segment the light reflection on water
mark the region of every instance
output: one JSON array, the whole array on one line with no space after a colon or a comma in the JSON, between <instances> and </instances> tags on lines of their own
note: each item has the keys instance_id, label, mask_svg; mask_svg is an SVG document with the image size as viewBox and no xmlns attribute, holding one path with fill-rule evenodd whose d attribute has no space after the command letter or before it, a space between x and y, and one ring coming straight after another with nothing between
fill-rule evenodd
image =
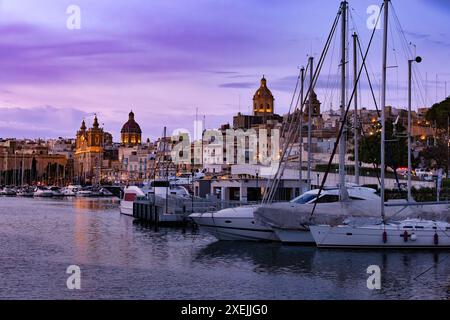
<instances>
[{"instance_id":1,"label":"light reflection on water","mask_svg":"<svg viewBox=\"0 0 450 320\"><path fill-rule=\"evenodd\" d=\"M51 299L230 299L449 299L450 259L446 260L450 252L406 251L345 251L319 250L313 247L284 246L277 244L217 242L210 236L187 229L154 229L133 222L132 218L119 215L117 200L80 198L66 199L40 199L0 198L0 298ZM82 272L82 288L79 292L66 289L66 268L73 264L80 265ZM366 268L373 264L380 265L382 272L382 290L368 291ZM414 281L415 276L431 267L430 271Z\"/></svg>"}]
</instances>

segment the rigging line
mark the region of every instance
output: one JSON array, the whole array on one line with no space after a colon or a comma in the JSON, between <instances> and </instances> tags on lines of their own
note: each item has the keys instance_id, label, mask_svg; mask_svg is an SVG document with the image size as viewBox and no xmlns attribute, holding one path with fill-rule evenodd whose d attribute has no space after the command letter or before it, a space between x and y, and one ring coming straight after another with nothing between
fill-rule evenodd
<instances>
[{"instance_id":1,"label":"rigging line","mask_svg":"<svg viewBox=\"0 0 450 320\"><path fill-rule=\"evenodd\" d=\"M329 100L332 104L334 97L334 93L338 90L336 89L339 81L340 80L339 77L335 77L335 79L332 85L330 92L330 96L327 102L327 104ZM338 74L340 68L341 67L337 66L336 75ZM326 105L325 101L324 104L325 105Z\"/></svg>"},{"instance_id":2,"label":"rigging line","mask_svg":"<svg viewBox=\"0 0 450 320\"><path fill-rule=\"evenodd\" d=\"M369 84L371 88L375 105L375 107L378 112L378 117L380 117L378 108L374 94L374 90L369 78L369 70L371 74L373 79L377 80L377 78L372 68L370 60L369 60L365 62L365 70L367 77L369 80ZM359 48L360 46L359 50L361 53L361 57L363 57L362 49L361 48L364 44L364 40L362 35L359 31L356 23L353 18L353 15L350 16L355 25L355 30L356 28L358 36L357 39ZM362 21L361 18L357 12L355 12L356 16Z\"/></svg>"},{"instance_id":3,"label":"rigging line","mask_svg":"<svg viewBox=\"0 0 450 320\"><path fill-rule=\"evenodd\" d=\"M329 92L333 91L334 86L333 88L332 86L330 90L329 83L330 83L331 71L333 64L334 55L335 51L336 37L334 37L334 39L331 53L330 62L328 73L326 90L325 93L324 104L325 106L328 101L329 96L331 93Z\"/></svg>"},{"instance_id":4,"label":"rigging line","mask_svg":"<svg viewBox=\"0 0 450 320\"><path fill-rule=\"evenodd\" d=\"M393 33L393 28L389 28L390 35L391 35L390 39L392 44L392 49L395 62L396 74L396 97L397 105L399 102L399 65L397 56L397 52L394 34ZM391 24L394 24L392 20L394 18L390 17Z\"/></svg>"},{"instance_id":5,"label":"rigging line","mask_svg":"<svg viewBox=\"0 0 450 320\"><path fill-rule=\"evenodd\" d=\"M285 169L286 165L284 161L286 154L289 154L291 152L293 145L291 142L293 137L295 139L298 135L298 130L294 130L289 132L284 148L281 158L281 164L278 168L278 170L270 190L268 201L272 201L275 193ZM325 61L325 57L328 51L331 44L331 40L338 23L339 19L339 12L332 29L327 40L326 46L322 52L319 62L318 66L316 69L312 80L313 80L309 87L302 106L302 110L310 94L318 81L318 77ZM289 153L286 151L289 150Z\"/></svg>"},{"instance_id":6,"label":"rigging line","mask_svg":"<svg viewBox=\"0 0 450 320\"><path fill-rule=\"evenodd\" d=\"M314 87L317 81L325 59L326 54L330 46L331 40L337 27L341 13L341 9L340 7L333 23L332 28L329 34L324 48L322 52L320 57L318 66L315 71L313 77L312 82L309 86L301 106L301 110L303 110L303 107L307 99ZM283 161L286 156L286 152L289 146L292 136L292 130L289 131L283 150L281 158L280 156L281 163L278 167L275 175L270 186L269 191L267 194L267 198L263 199L264 203L272 200L275 193L276 188L278 187L279 181L284 171L285 166ZM295 134L299 135L298 134L298 130L295 130Z\"/></svg>"},{"instance_id":7,"label":"rigging line","mask_svg":"<svg viewBox=\"0 0 450 320\"><path fill-rule=\"evenodd\" d=\"M364 56L361 45L360 41L360 37L358 35L357 39L357 43L358 47L362 60L362 65L364 68L365 72L368 82L373 101L374 102L378 118L380 118L380 111L378 107L377 102L373 88L369 73L367 69L366 61L364 60ZM378 171L376 171L376 177L379 184L381 183L380 177L378 173ZM363 129L361 123L361 132L364 138L367 138ZM360 82L357 83L360 85ZM376 167L375 165L374 163L374 167Z\"/></svg>"},{"instance_id":8,"label":"rigging line","mask_svg":"<svg viewBox=\"0 0 450 320\"><path fill-rule=\"evenodd\" d=\"M375 106L377 112L377 116L380 117L380 111L378 107L377 101L375 95L370 77L368 72L367 67L365 62L362 63L365 70L365 71L369 86ZM359 41L359 37L357 37L357 42L359 50L362 59L364 57L362 49L361 44Z\"/></svg>"},{"instance_id":9,"label":"rigging line","mask_svg":"<svg viewBox=\"0 0 450 320\"><path fill-rule=\"evenodd\" d=\"M295 99L299 84L300 80L301 72L300 70L299 76L297 78L296 84L295 86L294 93L293 93L290 105L288 112L288 116L287 114L288 120L291 113L293 104ZM280 137L281 138L283 137L286 129L285 128L284 129L284 131L282 127L282 133ZM266 189L265 188L264 194L266 193ZM297 105L298 103L298 98L297 100ZM299 95L300 97L300 93L299 91ZM263 198L264 200L264 195ZM294 109L296 109L295 107Z\"/></svg>"},{"instance_id":10,"label":"rigging line","mask_svg":"<svg viewBox=\"0 0 450 320\"><path fill-rule=\"evenodd\" d=\"M300 79L300 75L297 79L296 87L295 88L292 98L288 113L287 118L288 116L288 121L287 126L289 129L290 131L291 123L290 121L289 123L289 117L291 113L293 102L295 98L296 92L298 88L298 86ZM282 126L281 134L279 138L283 138L286 131L288 131L286 128L286 126ZM266 188L263 195L262 199L263 203L265 199L267 194L267 188ZM273 182L271 181L272 180L268 181L267 185L271 186L269 185ZM298 98L297 100L297 105L298 103ZM307 67L309 64L308 62ZM297 106L296 108L293 109L297 109ZM300 91L299 94L300 96Z\"/></svg>"},{"instance_id":11,"label":"rigging line","mask_svg":"<svg viewBox=\"0 0 450 320\"><path fill-rule=\"evenodd\" d=\"M336 153L338 145L338 142L343 133L343 130L345 126L345 119L346 119L353 99L357 88L356 84L359 82L363 67L361 66L359 70L357 80L353 89L351 97L348 102L344 115L343 120L340 127L338 136L336 141L334 145L333 151L329 160L327 168L323 177L322 182L317 195L317 200L320 196L322 191L332 165L332 161ZM376 31L376 27L381 16L382 10L384 6L384 2L383 2L376 22L367 48L364 56L362 60L362 64L364 65ZM310 219L311 219L315 211L317 205L317 201L315 201L311 212Z\"/></svg>"},{"instance_id":12,"label":"rigging line","mask_svg":"<svg viewBox=\"0 0 450 320\"><path fill-rule=\"evenodd\" d=\"M396 23L396 29L397 27L399 33L404 41L402 43L404 50L406 60L407 59L415 58L414 57L408 42L403 28L397 14L394 6L392 5L394 16ZM413 71L419 80L422 87L421 89L419 84L419 87L418 85L419 92L422 98L422 102L425 106L427 104L426 103L422 90L426 91L423 86L423 79L419 69L416 73L416 71L414 67Z\"/></svg>"}]
</instances>

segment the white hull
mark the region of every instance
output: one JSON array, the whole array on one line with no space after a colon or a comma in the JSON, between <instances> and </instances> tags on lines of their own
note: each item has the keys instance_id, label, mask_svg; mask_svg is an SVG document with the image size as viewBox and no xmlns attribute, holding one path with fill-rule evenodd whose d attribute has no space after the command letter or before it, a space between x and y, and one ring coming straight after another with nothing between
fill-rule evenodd
<instances>
[{"instance_id":1,"label":"white hull","mask_svg":"<svg viewBox=\"0 0 450 320\"><path fill-rule=\"evenodd\" d=\"M301 230L297 229L295 230L291 229L287 229L273 228L277 236L280 240L282 243L301 244L311 245L315 244L314 238L309 230Z\"/></svg>"},{"instance_id":2,"label":"white hull","mask_svg":"<svg viewBox=\"0 0 450 320\"><path fill-rule=\"evenodd\" d=\"M331 248L335 247L350 248L405 248L409 249L420 248L450 248L450 230L442 230L438 228L437 230L428 229L409 229L397 228L389 226L385 229L381 226L360 227L344 226L310 226L311 233L318 247L324 247ZM383 233L386 229L386 242L383 241ZM438 237L438 244L435 244L435 233ZM405 230L407 233L407 241L405 241Z\"/></svg>"},{"instance_id":3,"label":"white hull","mask_svg":"<svg viewBox=\"0 0 450 320\"><path fill-rule=\"evenodd\" d=\"M120 203L120 213L125 215L132 216L133 216L133 202L131 201L127 201L121 200Z\"/></svg>"},{"instance_id":4,"label":"white hull","mask_svg":"<svg viewBox=\"0 0 450 320\"><path fill-rule=\"evenodd\" d=\"M219 240L228 241L279 241L279 239L271 228L255 225L253 217L252 218L238 217L218 217L214 214L208 213L202 214L192 214L190 216L199 227L214 236Z\"/></svg>"},{"instance_id":5,"label":"white hull","mask_svg":"<svg viewBox=\"0 0 450 320\"><path fill-rule=\"evenodd\" d=\"M34 195L36 197L41 197L48 198L53 197L53 193L51 192L35 192Z\"/></svg>"}]
</instances>

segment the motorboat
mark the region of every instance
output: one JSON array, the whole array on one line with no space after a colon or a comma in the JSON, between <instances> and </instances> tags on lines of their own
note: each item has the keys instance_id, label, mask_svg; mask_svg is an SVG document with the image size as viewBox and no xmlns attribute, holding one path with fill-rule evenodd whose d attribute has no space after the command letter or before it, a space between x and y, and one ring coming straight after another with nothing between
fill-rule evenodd
<instances>
[{"instance_id":1,"label":"motorboat","mask_svg":"<svg viewBox=\"0 0 450 320\"><path fill-rule=\"evenodd\" d=\"M48 188L53 194L52 196L55 197L62 197L65 195L62 192L61 188L56 186L52 186Z\"/></svg>"},{"instance_id":2,"label":"motorboat","mask_svg":"<svg viewBox=\"0 0 450 320\"><path fill-rule=\"evenodd\" d=\"M99 191L99 196L108 197L114 196L114 194L112 192L105 188L100 188Z\"/></svg>"},{"instance_id":3,"label":"motorboat","mask_svg":"<svg viewBox=\"0 0 450 320\"><path fill-rule=\"evenodd\" d=\"M93 196L93 192L91 187L86 187L77 191L77 197L91 197Z\"/></svg>"},{"instance_id":4,"label":"motorboat","mask_svg":"<svg viewBox=\"0 0 450 320\"><path fill-rule=\"evenodd\" d=\"M450 223L441 221L437 221L418 219L407 219L402 221L385 223L381 222L375 224L357 225L350 223L336 226L324 225L318 225L310 226L311 233L318 247L331 248L402 248L410 249L425 248L450 248Z\"/></svg>"},{"instance_id":5,"label":"motorboat","mask_svg":"<svg viewBox=\"0 0 450 320\"><path fill-rule=\"evenodd\" d=\"M34 193L34 197L53 197L53 191L52 191L47 188L43 186L38 186L35 191Z\"/></svg>"},{"instance_id":6,"label":"motorboat","mask_svg":"<svg viewBox=\"0 0 450 320\"><path fill-rule=\"evenodd\" d=\"M142 189L137 186L129 186L124 189L124 194L120 202L120 213L125 215L132 216L133 216L133 204L137 197L142 197L146 195L146 194Z\"/></svg>"},{"instance_id":7,"label":"motorboat","mask_svg":"<svg viewBox=\"0 0 450 320\"><path fill-rule=\"evenodd\" d=\"M122 197L120 205L120 212L126 215L133 216L133 202L139 197L153 196L159 199L187 199L192 197L189 192L184 186L171 184L168 180L155 180L145 184L141 187L135 186L129 186L125 188L123 197Z\"/></svg>"},{"instance_id":8,"label":"motorboat","mask_svg":"<svg viewBox=\"0 0 450 320\"><path fill-rule=\"evenodd\" d=\"M67 197L69 197L76 196L78 191L82 189L82 187L78 185L69 185L61 190L62 194Z\"/></svg>"},{"instance_id":9,"label":"motorboat","mask_svg":"<svg viewBox=\"0 0 450 320\"><path fill-rule=\"evenodd\" d=\"M20 188L17 192L17 196L24 197L32 197L34 196L34 192L33 188L29 187L23 187L25 188Z\"/></svg>"},{"instance_id":10,"label":"motorboat","mask_svg":"<svg viewBox=\"0 0 450 320\"><path fill-rule=\"evenodd\" d=\"M254 217L254 211L260 206L254 205L256 206L244 206L224 209L216 212L194 213L188 216L199 226L200 229L205 231L216 237L218 240L229 241L277 241L279 240L273 230L269 227L256 224Z\"/></svg>"},{"instance_id":11,"label":"motorboat","mask_svg":"<svg viewBox=\"0 0 450 320\"><path fill-rule=\"evenodd\" d=\"M16 196L17 194L15 190L12 188L6 187L2 190L1 195L6 196Z\"/></svg>"}]
</instances>

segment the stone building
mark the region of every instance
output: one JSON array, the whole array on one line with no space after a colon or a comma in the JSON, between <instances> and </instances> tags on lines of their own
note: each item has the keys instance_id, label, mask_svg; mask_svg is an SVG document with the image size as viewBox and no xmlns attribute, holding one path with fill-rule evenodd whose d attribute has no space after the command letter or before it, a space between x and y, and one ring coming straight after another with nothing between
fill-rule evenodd
<instances>
[{"instance_id":1,"label":"stone building","mask_svg":"<svg viewBox=\"0 0 450 320\"><path fill-rule=\"evenodd\" d=\"M87 129L84 119L82 124L76 135L76 143L74 159L75 179L80 183L98 183L101 172L103 159L104 141L104 130L99 125L97 116L95 116L92 128Z\"/></svg>"}]
</instances>

